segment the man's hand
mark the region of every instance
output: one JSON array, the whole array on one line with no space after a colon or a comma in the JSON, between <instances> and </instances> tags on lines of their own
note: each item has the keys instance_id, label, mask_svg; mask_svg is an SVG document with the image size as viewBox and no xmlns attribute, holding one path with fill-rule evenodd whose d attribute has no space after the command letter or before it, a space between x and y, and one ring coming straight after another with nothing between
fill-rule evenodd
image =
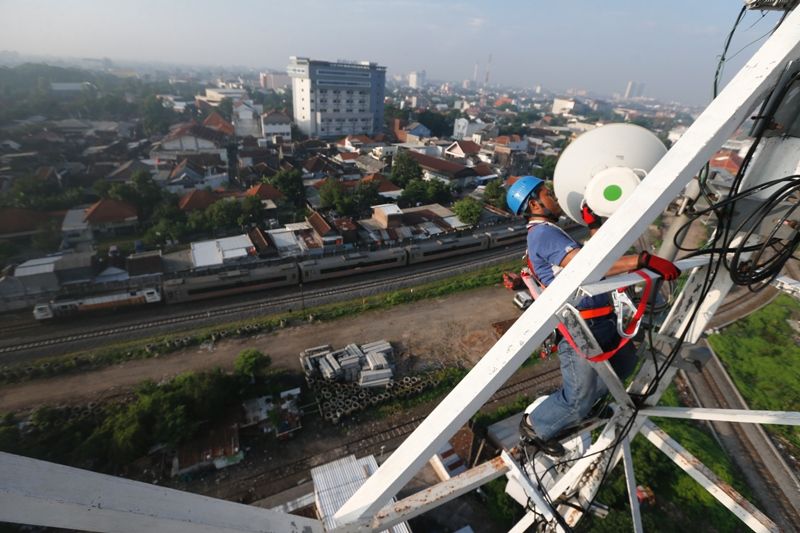
<instances>
[{"instance_id":1,"label":"man's hand","mask_svg":"<svg viewBox=\"0 0 800 533\"><path fill-rule=\"evenodd\" d=\"M639 255L637 268L646 268L658 274L666 281L670 281L678 278L681 272L673 263L663 258L651 254L646 251L644 251Z\"/></svg>"},{"instance_id":2,"label":"man's hand","mask_svg":"<svg viewBox=\"0 0 800 533\"><path fill-rule=\"evenodd\" d=\"M588 205L584 202L581 209L581 218L585 222L589 229L598 229L602 224L600 217L595 214Z\"/></svg>"}]
</instances>

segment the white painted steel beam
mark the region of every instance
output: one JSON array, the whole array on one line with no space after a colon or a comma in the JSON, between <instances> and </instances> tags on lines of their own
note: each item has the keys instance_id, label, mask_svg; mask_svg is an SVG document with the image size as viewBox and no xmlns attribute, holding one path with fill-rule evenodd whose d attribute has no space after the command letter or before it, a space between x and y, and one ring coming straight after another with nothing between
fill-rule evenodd
<instances>
[{"instance_id":1,"label":"white painted steel beam","mask_svg":"<svg viewBox=\"0 0 800 533\"><path fill-rule=\"evenodd\" d=\"M704 408L660 407L656 406L642 409L637 413L641 416L690 419L697 420L722 421L738 423L772 424L783 425L800 425L800 412L771 411L763 410Z\"/></svg>"},{"instance_id":2,"label":"white painted steel beam","mask_svg":"<svg viewBox=\"0 0 800 533\"><path fill-rule=\"evenodd\" d=\"M735 131L776 82L788 60L800 56L800 11L796 10L787 16L783 23L667 153L636 189L626 202L600 229L572 261L522 316L412 434L337 512L336 519L342 523L373 515L413 477L434 453L468 420L513 373L554 328L556 323L555 313L570 300L580 287L599 280L615 260L624 253L690 180L694 174Z\"/></svg>"},{"instance_id":3,"label":"white painted steel beam","mask_svg":"<svg viewBox=\"0 0 800 533\"><path fill-rule=\"evenodd\" d=\"M729 485L720 479L697 459L667 434L650 421L646 419L639 432L672 460L721 503L738 517L746 525L754 531L763 532L779 532L777 525L742 496Z\"/></svg>"},{"instance_id":4,"label":"white painted steel beam","mask_svg":"<svg viewBox=\"0 0 800 533\"><path fill-rule=\"evenodd\" d=\"M144 531L164 533L240 533L244 532L305 533L322 533L324 529L321 521L199 495L0 452L0 521L89 531L138 533Z\"/></svg>"},{"instance_id":5,"label":"white painted steel beam","mask_svg":"<svg viewBox=\"0 0 800 533\"><path fill-rule=\"evenodd\" d=\"M510 469L503 456L499 456L468 470L450 479L423 490L385 507L371 520L370 529L374 531L380 531L424 513L436 507L471 491L492 480L503 476Z\"/></svg>"},{"instance_id":6,"label":"white painted steel beam","mask_svg":"<svg viewBox=\"0 0 800 533\"><path fill-rule=\"evenodd\" d=\"M625 472L626 481L629 503L631 510L632 519L635 533L643 533L643 528L637 494L637 486L634 471L634 467L630 447L630 440L627 436L622 443L624 472Z\"/></svg>"}]
</instances>

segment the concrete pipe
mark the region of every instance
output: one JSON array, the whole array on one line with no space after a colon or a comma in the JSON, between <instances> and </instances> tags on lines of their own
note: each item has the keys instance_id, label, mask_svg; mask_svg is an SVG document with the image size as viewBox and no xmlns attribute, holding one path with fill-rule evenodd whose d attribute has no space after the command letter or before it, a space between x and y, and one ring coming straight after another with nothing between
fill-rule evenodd
<instances>
[{"instance_id":1,"label":"concrete pipe","mask_svg":"<svg viewBox=\"0 0 800 533\"><path fill-rule=\"evenodd\" d=\"M402 383L405 384L410 384L411 382L411 377L407 376L406 376L402 378Z\"/></svg>"},{"instance_id":2,"label":"concrete pipe","mask_svg":"<svg viewBox=\"0 0 800 533\"><path fill-rule=\"evenodd\" d=\"M422 393L424 391L424 387L420 385L419 385L414 389L416 393Z\"/></svg>"},{"instance_id":3,"label":"concrete pipe","mask_svg":"<svg viewBox=\"0 0 800 533\"><path fill-rule=\"evenodd\" d=\"M417 376L413 376L409 379L412 384L416 384L420 382L420 378Z\"/></svg>"}]
</instances>

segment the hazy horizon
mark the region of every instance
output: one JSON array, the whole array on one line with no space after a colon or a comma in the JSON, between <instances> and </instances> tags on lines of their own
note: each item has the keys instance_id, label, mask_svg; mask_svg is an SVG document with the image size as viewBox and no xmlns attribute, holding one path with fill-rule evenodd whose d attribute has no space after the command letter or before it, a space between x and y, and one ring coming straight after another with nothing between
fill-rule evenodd
<instances>
[{"instance_id":1,"label":"hazy horizon","mask_svg":"<svg viewBox=\"0 0 800 533\"><path fill-rule=\"evenodd\" d=\"M0 49L39 56L109 58L114 61L283 69L292 55L329 60L343 59L371 60L387 67L390 75L425 69L430 79L457 81L473 78L475 63L479 64L479 82L485 79L488 56L492 55L490 83L530 88L538 84L557 93L573 87L608 94L623 92L629 79L646 84L645 95L699 106L709 101L714 70L726 37L742 4L732 0L714 0L701 3L678 0L665 4L619 0L599 4L581 1L555 7L541 2L508 2L495 6L473 1L429 3L419 0L390 0L379 3L356 0L329 3L313 0L274 4L243 0L224 6L204 0L176 0L162 5L152 0L134 2L87 0L0 0ZM746 46L769 32L778 19L778 13L747 12L730 47L728 64L722 81L727 81L764 41Z\"/></svg>"}]
</instances>

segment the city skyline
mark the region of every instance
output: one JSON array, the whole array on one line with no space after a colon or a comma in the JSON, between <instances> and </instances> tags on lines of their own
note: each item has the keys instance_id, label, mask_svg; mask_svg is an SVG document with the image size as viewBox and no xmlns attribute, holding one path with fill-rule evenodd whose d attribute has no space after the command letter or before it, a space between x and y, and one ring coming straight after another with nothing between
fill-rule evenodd
<instances>
[{"instance_id":1,"label":"city skyline","mask_svg":"<svg viewBox=\"0 0 800 533\"><path fill-rule=\"evenodd\" d=\"M205 0L194 2L178 1L163 5L147 0L129 4L95 1L0 0L0 49L38 55L108 58L117 61L127 61L236 66L284 70L292 55L332 61L339 59L368 60L387 66L389 76L425 70L429 79L456 81L473 78L476 63L479 81L483 81L491 54L490 83L530 89L538 84L557 92L579 88L606 94L623 93L629 79L646 84L646 95L699 106L710 101L712 76L726 37L739 10L739 2L717 0L698 4L685 1L672 2L667 6L628 1L604 3L602 8L584 1L552 8L512 1L497 8L470 1L430 4L416 0L393 0L379 5L359 0L338 3L335 7L313 0L301 0L290 5L240 1L224 12ZM777 20L777 13L747 12L730 47L725 82L755 50Z\"/></svg>"}]
</instances>

